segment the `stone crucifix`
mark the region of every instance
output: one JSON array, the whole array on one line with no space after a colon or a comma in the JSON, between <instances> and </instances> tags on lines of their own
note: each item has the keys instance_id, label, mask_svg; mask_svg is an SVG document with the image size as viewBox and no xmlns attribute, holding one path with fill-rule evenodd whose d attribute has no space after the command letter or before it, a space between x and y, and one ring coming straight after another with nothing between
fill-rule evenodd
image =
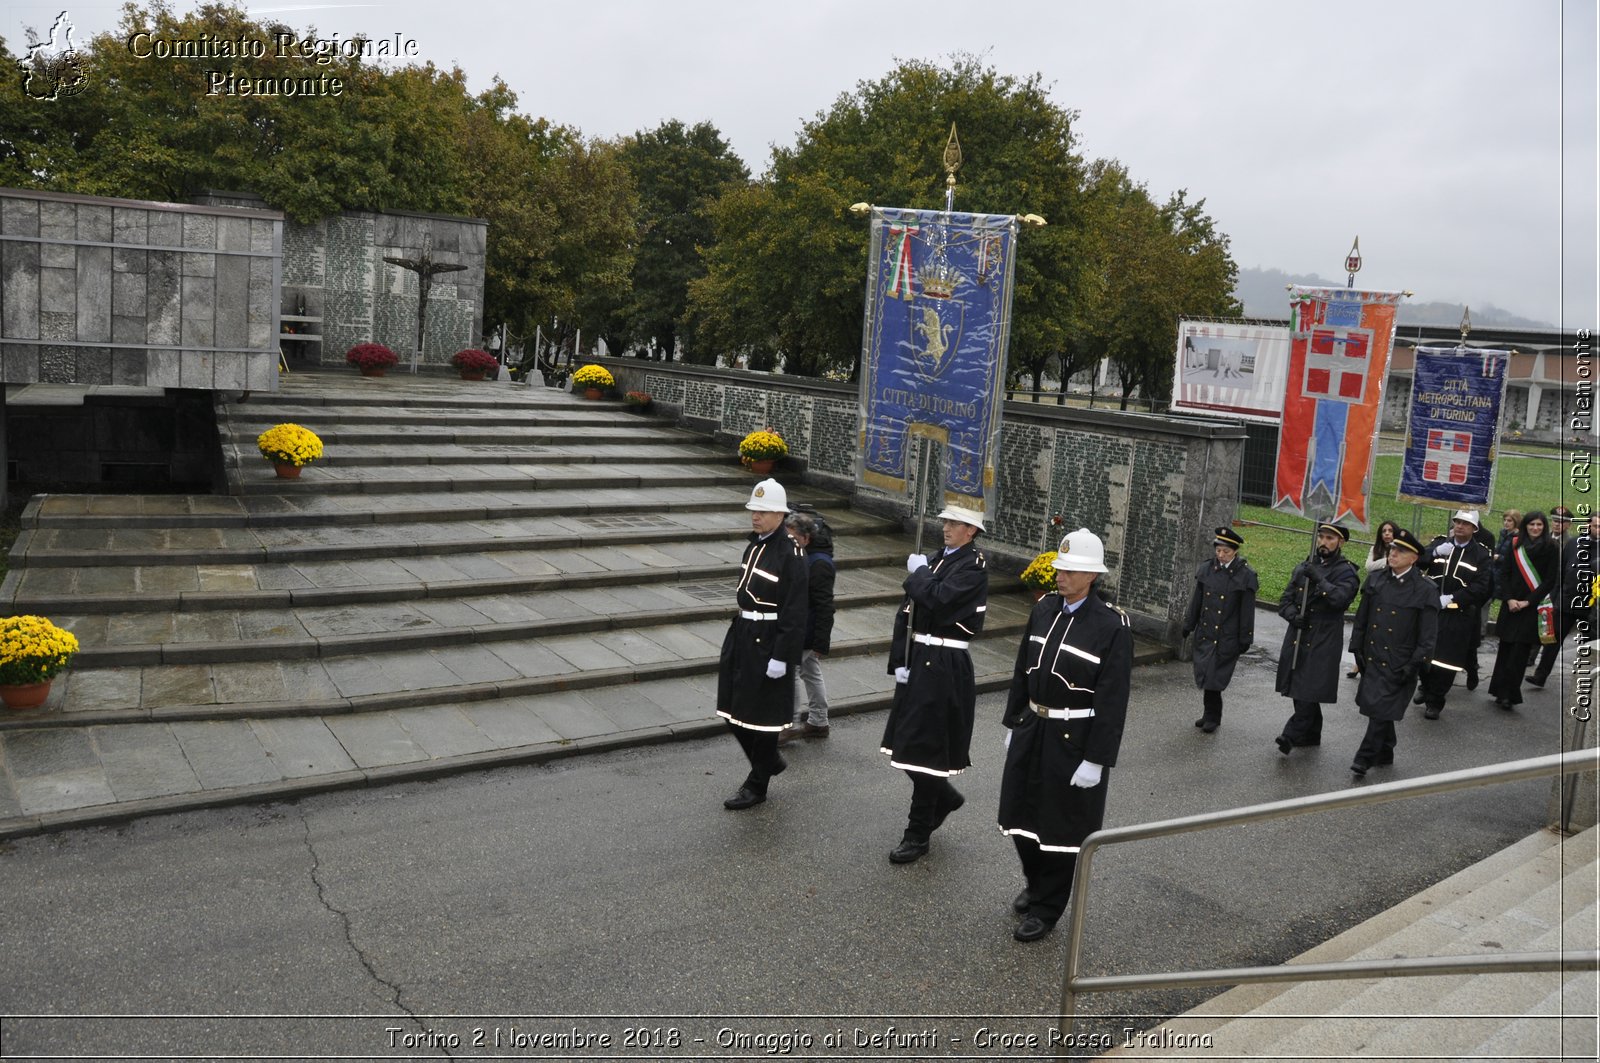
<instances>
[{"instance_id":1,"label":"stone crucifix","mask_svg":"<svg viewBox=\"0 0 1600 1063\"><path fill-rule=\"evenodd\" d=\"M383 261L417 273L419 280L419 296L417 314L417 340L410 371L415 374L423 353L426 313L429 292L436 274L465 270L467 265L435 262L431 256L432 236L430 232L424 236L423 247L420 256L414 259L401 257L384 256Z\"/></svg>"}]
</instances>

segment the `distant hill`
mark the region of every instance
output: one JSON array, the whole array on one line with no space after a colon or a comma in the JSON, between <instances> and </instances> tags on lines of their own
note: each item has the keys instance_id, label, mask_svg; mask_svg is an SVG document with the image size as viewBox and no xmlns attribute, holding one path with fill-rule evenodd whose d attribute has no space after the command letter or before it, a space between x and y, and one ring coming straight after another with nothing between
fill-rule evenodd
<instances>
[{"instance_id":1,"label":"distant hill","mask_svg":"<svg viewBox=\"0 0 1600 1063\"><path fill-rule=\"evenodd\" d=\"M1343 287L1344 278L1334 280L1314 275L1291 275L1276 269L1240 268L1235 294L1243 305L1245 317L1282 319L1289 316L1284 289L1290 284ZM1437 301L1423 302L1409 300L1401 305L1398 320L1400 324L1433 325L1454 325L1460 321L1464 308L1462 304ZM1471 306L1471 319L1474 325L1487 327L1555 329L1552 323L1522 317L1489 304Z\"/></svg>"}]
</instances>

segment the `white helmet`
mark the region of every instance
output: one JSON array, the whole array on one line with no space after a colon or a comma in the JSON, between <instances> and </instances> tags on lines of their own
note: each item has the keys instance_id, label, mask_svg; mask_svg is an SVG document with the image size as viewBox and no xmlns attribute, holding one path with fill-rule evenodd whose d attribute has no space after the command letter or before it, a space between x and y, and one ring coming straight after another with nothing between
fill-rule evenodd
<instances>
[{"instance_id":1,"label":"white helmet","mask_svg":"<svg viewBox=\"0 0 1600 1063\"><path fill-rule=\"evenodd\" d=\"M1056 570L1101 573L1108 571L1104 563L1104 547L1100 538L1085 528L1080 528L1064 537L1060 542L1053 566Z\"/></svg>"},{"instance_id":2,"label":"white helmet","mask_svg":"<svg viewBox=\"0 0 1600 1063\"><path fill-rule=\"evenodd\" d=\"M947 519L965 523L974 527L980 531L985 531L984 522L984 514L979 511L953 505L949 505L939 514L937 519Z\"/></svg>"},{"instance_id":3,"label":"white helmet","mask_svg":"<svg viewBox=\"0 0 1600 1063\"><path fill-rule=\"evenodd\" d=\"M1476 528L1481 528L1481 523L1478 511L1474 510L1463 509L1455 513L1452 518L1452 521L1463 521L1471 524Z\"/></svg>"},{"instance_id":4,"label":"white helmet","mask_svg":"<svg viewBox=\"0 0 1600 1063\"><path fill-rule=\"evenodd\" d=\"M748 510L755 511L788 513L789 509L785 488L777 480L769 478L758 482L753 489L751 497L744 507Z\"/></svg>"}]
</instances>

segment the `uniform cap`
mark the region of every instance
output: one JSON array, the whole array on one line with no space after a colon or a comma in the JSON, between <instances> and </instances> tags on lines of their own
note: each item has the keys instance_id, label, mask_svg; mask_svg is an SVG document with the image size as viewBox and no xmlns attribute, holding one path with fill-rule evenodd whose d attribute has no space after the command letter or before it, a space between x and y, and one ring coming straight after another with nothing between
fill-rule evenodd
<instances>
[{"instance_id":1,"label":"uniform cap","mask_svg":"<svg viewBox=\"0 0 1600 1063\"><path fill-rule=\"evenodd\" d=\"M766 512L780 512L785 513L789 511L785 487L774 479L768 478L757 483L753 489L751 497L744 507L748 510Z\"/></svg>"},{"instance_id":2,"label":"uniform cap","mask_svg":"<svg viewBox=\"0 0 1600 1063\"><path fill-rule=\"evenodd\" d=\"M1396 533L1391 542L1391 548L1398 547L1408 550L1415 555L1421 555L1422 547L1414 533L1406 529L1401 529Z\"/></svg>"},{"instance_id":3,"label":"uniform cap","mask_svg":"<svg viewBox=\"0 0 1600 1063\"><path fill-rule=\"evenodd\" d=\"M984 514L978 511L949 504L943 511L938 514L938 519L947 519L965 523L974 527L980 531L985 531L984 522Z\"/></svg>"},{"instance_id":4,"label":"uniform cap","mask_svg":"<svg viewBox=\"0 0 1600 1063\"><path fill-rule=\"evenodd\" d=\"M1218 527L1214 533L1214 545L1224 545L1236 550L1244 544L1244 538L1229 527Z\"/></svg>"},{"instance_id":5,"label":"uniform cap","mask_svg":"<svg viewBox=\"0 0 1600 1063\"><path fill-rule=\"evenodd\" d=\"M1342 542L1348 542L1350 538L1349 531L1341 525L1333 523L1320 523L1317 529L1319 533L1328 533L1338 535Z\"/></svg>"},{"instance_id":6,"label":"uniform cap","mask_svg":"<svg viewBox=\"0 0 1600 1063\"><path fill-rule=\"evenodd\" d=\"M1080 528L1064 537L1060 542L1053 566L1056 570L1101 573L1108 571L1104 563L1104 547L1101 539L1085 528Z\"/></svg>"}]
</instances>

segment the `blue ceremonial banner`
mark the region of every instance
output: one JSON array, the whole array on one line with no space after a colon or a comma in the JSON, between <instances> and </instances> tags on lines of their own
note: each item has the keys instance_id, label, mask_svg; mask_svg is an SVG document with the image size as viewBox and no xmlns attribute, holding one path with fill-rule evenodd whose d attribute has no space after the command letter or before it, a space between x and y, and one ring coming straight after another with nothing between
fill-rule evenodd
<instances>
[{"instance_id":1,"label":"blue ceremonial banner","mask_svg":"<svg viewBox=\"0 0 1600 1063\"><path fill-rule=\"evenodd\" d=\"M1509 360L1507 351L1472 348L1421 348L1416 349L1415 369L1405 449L1398 492L1400 500L1481 506L1489 504L1498 429Z\"/></svg>"},{"instance_id":2,"label":"blue ceremonial banner","mask_svg":"<svg viewBox=\"0 0 1600 1063\"><path fill-rule=\"evenodd\" d=\"M872 208L871 258L863 339L862 401L864 409L860 438L861 482L884 489L906 491L909 437L919 435L943 442L950 458L944 484L944 503L985 511L985 490L993 484L1005 372L1017 224L1015 216Z\"/></svg>"}]
</instances>

